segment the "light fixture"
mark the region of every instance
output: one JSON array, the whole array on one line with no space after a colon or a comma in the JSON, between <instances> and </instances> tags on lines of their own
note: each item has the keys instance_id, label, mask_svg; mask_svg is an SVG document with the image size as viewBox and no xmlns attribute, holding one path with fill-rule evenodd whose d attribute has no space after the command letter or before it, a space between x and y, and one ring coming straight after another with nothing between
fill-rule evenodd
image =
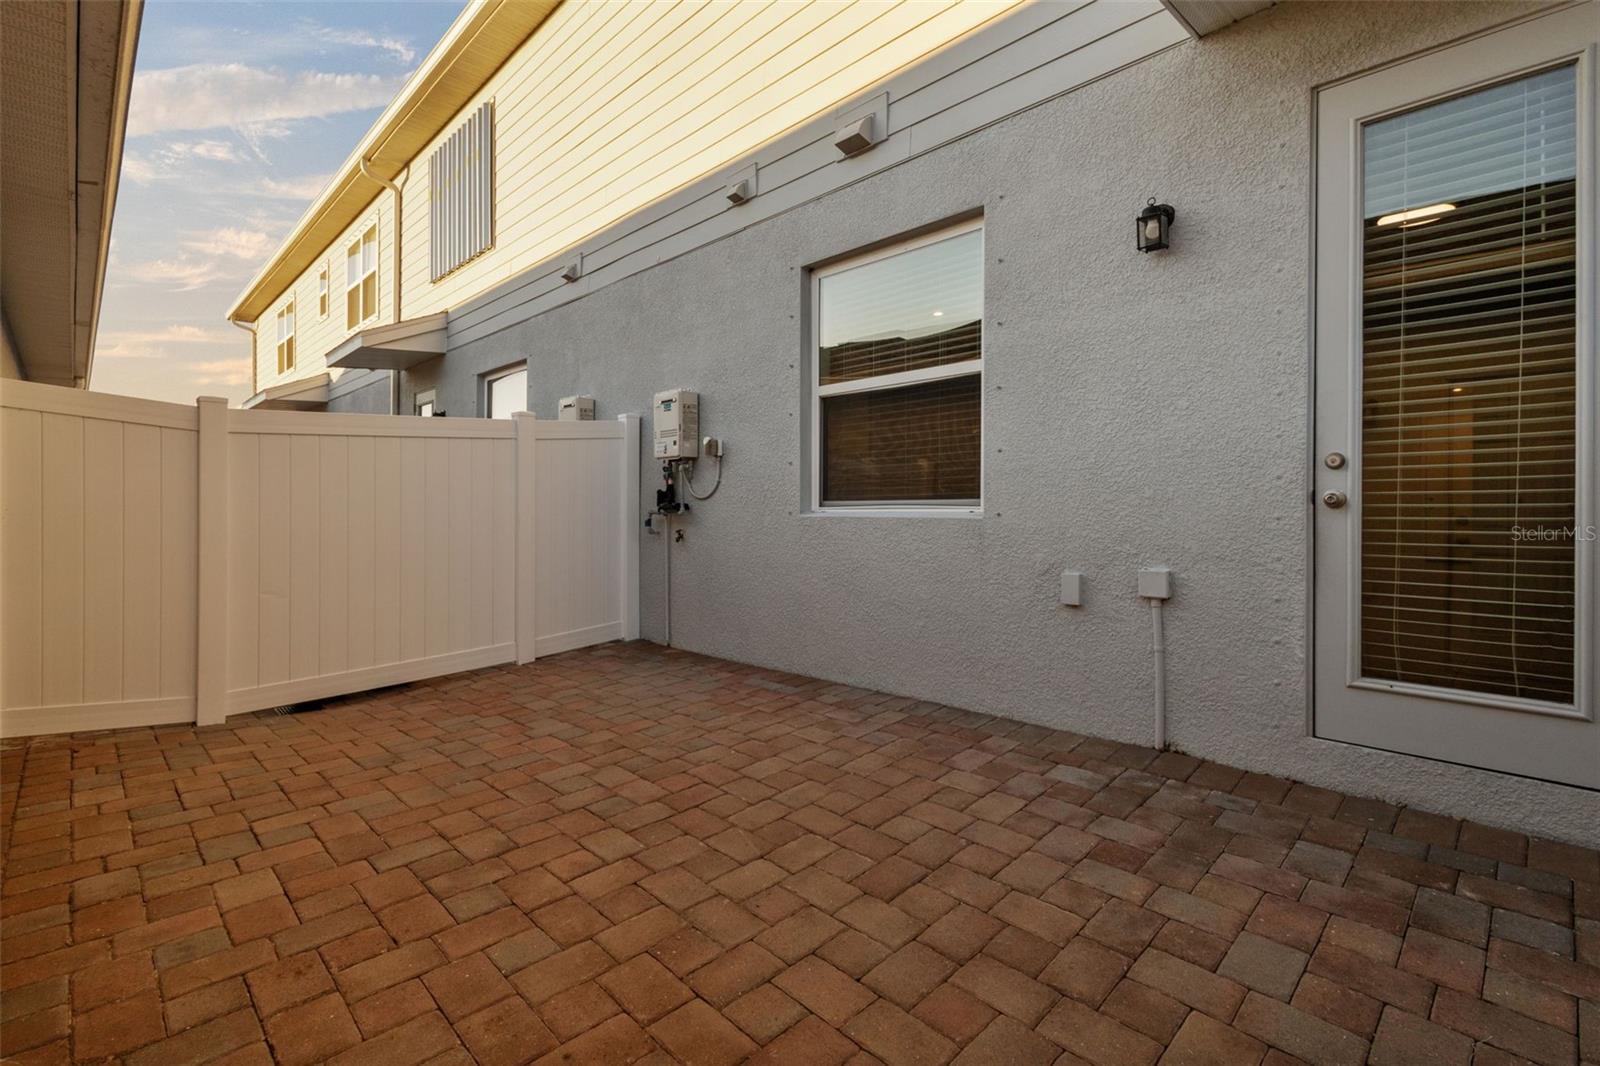
<instances>
[{"instance_id":1,"label":"light fixture","mask_svg":"<svg viewBox=\"0 0 1600 1066\"><path fill-rule=\"evenodd\" d=\"M943 317L944 313L942 310L936 310L932 312L933 317Z\"/></svg>"},{"instance_id":2,"label":"light fixture","mask_svg":"<svg viewBox=\"0 0 1600 1066\"><path fill-rule=\"evenodd\" d=\"M1169 248L1169 232L1175 220L1175 212L1172 206L1165 204L1158 204L1153 196L1136 218L1136 246L1142 253Z\"/></svg>"},{"instance_id":3,"label":"light fixture","mask_svg":"<svg viewBox=\"0 0 1600 1066\"><path fill-rule=\"evenodd\" d=\"M1439 203L1384 215L1379 218L1376 225L1382 227L1399 224L1403 227L1420 224L1457 209L1455 204L1447 203Z\"/></svg>"}]
</instances>

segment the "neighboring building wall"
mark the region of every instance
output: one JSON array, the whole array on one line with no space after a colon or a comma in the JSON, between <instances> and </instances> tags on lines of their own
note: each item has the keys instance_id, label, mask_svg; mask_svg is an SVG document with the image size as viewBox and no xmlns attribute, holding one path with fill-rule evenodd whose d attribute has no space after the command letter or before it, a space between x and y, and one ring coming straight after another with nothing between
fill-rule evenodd
<instances>
[{"instance_id":1,"label":"neighboring building wall","mask_svg":"<svg viewBox=\"0 0 1600 1066\"><path fill-rule=\"evenodd\" d=\"M1151 737L1152 665L1149 609L1133 593L1136 567L1170 564L1178 591L1166 610L1170 740L1177 749L1242 766L1568 838L1593 838L1600 794L1308 737L1308 272L1313 87L1536 9L1499 3L1283 4L1203 41L1183 45L1063 96L747 228L546 310L515 295L526 278L473 303L461 317L462 346L407 377L403 410L416 389L436 388L441 409L474 410L480 373L529 356L533 410L546 419L562 394L594 394L601 418L649 410L652 393L675 385L702 390L702 430L728 443L721 491L676 524L687 536L672 547L672 643L688 649L1141 744ZM984 212L986 256L985 485L982 519L805 514L806 266L977 208ZM1152 193L1177 207L1174 249L1151 257L1133 250L1131 217ZM643 635L663 639L663 541L647 537L641 551ZM1087 573L1085 607L1056 606L1061 569ZM648 462L638 512L651 508L658 479Z\"/></svg>"},{"instance_id":2,"label":"neighboring building wall","mask_svg":"<svg viewBox=\"0 0 1600 1066\"><path fill-rule=\"evenodd\" d=\"M0 378L20 379L24 377L21 365L14 344L9 325L0 317Z\"/></svg>"}]
</instances>

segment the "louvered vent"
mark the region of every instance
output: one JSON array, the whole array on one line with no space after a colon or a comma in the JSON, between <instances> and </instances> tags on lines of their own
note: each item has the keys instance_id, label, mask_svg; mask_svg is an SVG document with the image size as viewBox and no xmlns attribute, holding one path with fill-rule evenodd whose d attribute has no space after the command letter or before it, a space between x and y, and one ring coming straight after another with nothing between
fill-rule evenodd
<instances>
[{"instance_id":1,"label":"louvered vent","mask_svg":"<svg viewBox=\"0 0 1600 1066\"><path fill-rule=\"evenodd\" d=\"M486 102L430 156L430 275L435 282L489 249L494 242L494 205L493 102Z\"/></svg>"}]
</instances>

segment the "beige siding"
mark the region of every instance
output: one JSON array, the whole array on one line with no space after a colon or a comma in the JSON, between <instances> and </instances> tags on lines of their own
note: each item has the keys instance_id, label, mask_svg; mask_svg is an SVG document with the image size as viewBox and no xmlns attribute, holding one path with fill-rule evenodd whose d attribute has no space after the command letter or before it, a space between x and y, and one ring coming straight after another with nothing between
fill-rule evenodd
<instances>
[{"instance_id":1,"label":"beige siding","mask_svg":"<svg viewBox=\"0 0 1600 1066\"><path fill-rule=\"evenodd\" d=\"M417 157L404 177L403 312L408 317L451 309L704 175L727 165L804 121L829 110L967 32L1015 7L1020 0L864 0L854 3L783 0L730 4L685 0L645 4L564 3ZM429 277L428 157L456 126L487 99L495 104L495 244L489 251L435 283ZM292 376L276 374L275 315L288 296L281 295L261 318L258 389L324 371L326 353L347 336L342 310L343 244L365 215L293 285L300 313L298 364ZM381 321L393 321L391 195L383 190L375 202L381 217ZM337 308L324 320L314 314L317 272L323 259L332 259Z\"/></svg>"},{"instance_id":2,"label":"beige siding","mask_svg":"<svg viewBox=\"0 0 1600 1066\"><path fill-rule=\"evenodd\" d=\"M375 186L377 194L372 205L296 280L292 288L276 298L259 320L256 345L257 391L295 380L314 376L327 370L326 355L349 335L345 315L345 247L376 219L378 226L378 253L379 307L376 322L393 322L393 223L392 194ZM297 305L296 366L291 372L280 375L277 370L276 316L293 295ZM327 316L318 314L318 273L325 264L330 270L330 306Z\"/></svg>"}]
</instances>

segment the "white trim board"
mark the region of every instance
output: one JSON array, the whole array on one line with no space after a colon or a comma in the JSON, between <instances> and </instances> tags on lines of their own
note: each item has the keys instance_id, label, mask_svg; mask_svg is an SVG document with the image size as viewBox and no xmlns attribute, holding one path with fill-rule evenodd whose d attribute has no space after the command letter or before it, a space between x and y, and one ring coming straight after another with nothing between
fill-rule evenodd
<instances>
[{"instance_id":1,"label":"white trim board","mask_svg":"<svg viewBox=\"0 0 1600 1066\"><path fill-rule=\"evenodd\" d=\"M301 679L242 690L229 691L227 701L228 716L266 708L355 693L515 661L516 651L514 642L411 660L325 676Z\"/></svg>"},{"instance_id":2,"label":"white trim board","mask_svg":"<svg viewBox=\"0 0 1600 1066\"><path fill-rule=\"evenodd\" d=\"M193 724L195 717L195 701L193 697L176 697L69 705L10 708L0 711L0 737L6 738L82 732L171 724Z\"/></svg>"}]
</instances>

